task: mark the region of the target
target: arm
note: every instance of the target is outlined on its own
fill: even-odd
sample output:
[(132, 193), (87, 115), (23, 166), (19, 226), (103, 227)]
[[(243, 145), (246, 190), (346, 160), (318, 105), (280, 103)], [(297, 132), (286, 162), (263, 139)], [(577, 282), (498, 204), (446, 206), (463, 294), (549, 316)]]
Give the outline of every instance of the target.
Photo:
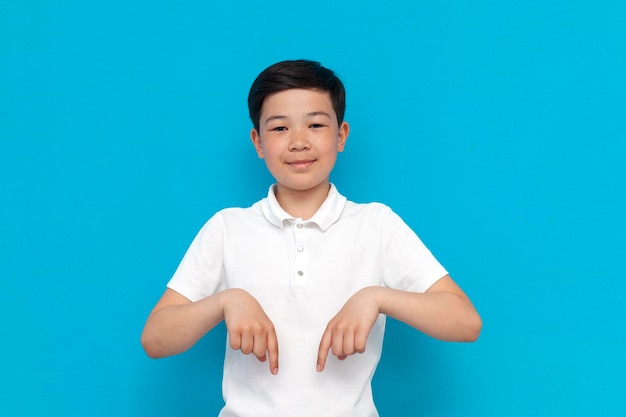
[(478, 338), (482, 327), (482, 322), (480, 317), (469, 299), (448, 274), (435, 283), (424, 293), (416, 293), (384, 288), (378, 288), (375, 295), (380, 308), (380, 312), (403, 322), (430, 336), (441, 340), (461, 342), (473, 342)]
[(329, 323), (322, 337), (318, 354), (318, 371), (323, 370), (329, 349), (340, 359), (345, 359), (349, 354), (362, 353), (365, 349), (368, 334), (379, 314), (384, 314), (401, 321), (435, 338), (448, 341), (475, 341), (480, 333), (482, 322), (470, 300), (452, 279), (447, 275), (435, 283), (424, 293), (417, 293), (392, 289), (384, 287), (367, 287), (354, 294), (339, 312)]
[(174, 355), (185, 351), (195, 344), (199, 339), (223, 320), (225, 320), (231, 347), (236, 350), (240, 350), (245, 354), (253, 353), (260, 361), (265, 361), (269, 354), (270, 369), (273, 374), (278, 373), (278, 344), (274, 327), (256, 299), (244, 290), (232, 289), (222, 291), (196, 302), (192, 302), (177, 292), (167, 289), (149, 316), (141, 337), (141, 343), (149, 357), (158, 358)]

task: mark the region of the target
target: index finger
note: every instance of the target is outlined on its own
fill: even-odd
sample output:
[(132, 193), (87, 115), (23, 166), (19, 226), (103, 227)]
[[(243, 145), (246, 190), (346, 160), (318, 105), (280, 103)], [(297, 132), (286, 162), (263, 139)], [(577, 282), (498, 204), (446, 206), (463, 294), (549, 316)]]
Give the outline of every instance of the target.
[(325, 364), (329, 351), (331, 345), (332, 337), (332, 333), (327, 330), (324, 333), (320, 342), (318, 351), (317, 368), (318, 373), (324, 370)]
[(278, 372), (278, 343), (276, 334), (274, 329), (267, 334), (267, 348), (269, 359), (270, 372), (275, 376)]

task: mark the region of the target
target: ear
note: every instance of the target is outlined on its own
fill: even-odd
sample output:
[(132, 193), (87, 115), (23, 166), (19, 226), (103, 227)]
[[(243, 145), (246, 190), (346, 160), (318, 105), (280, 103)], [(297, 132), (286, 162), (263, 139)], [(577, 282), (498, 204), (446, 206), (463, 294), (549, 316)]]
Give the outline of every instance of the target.
[(339, 152), (343, 152), (349, 133), (350, 129), (348, 123), (344, 121), (339, 127), (338, 134), (338, 145), (337, 151)]
[(260, 136), (256, 129), (253, 128), (250, 133), (251, 140), (259, 158), (264, 158), (263, 150)]

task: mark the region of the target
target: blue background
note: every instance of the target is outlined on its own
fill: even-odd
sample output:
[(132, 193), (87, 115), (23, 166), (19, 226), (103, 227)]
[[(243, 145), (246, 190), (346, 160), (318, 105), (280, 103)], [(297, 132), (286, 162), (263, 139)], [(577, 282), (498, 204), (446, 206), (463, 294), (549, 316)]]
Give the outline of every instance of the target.
[(353, 131), (331, 179), (353, 201), (384, 201), (412, 226), (472, 298), (484, 319), (484, 330), (477, 344), (451, 344), (433, 340), (395, 321), (389, 323), (383, 358), (375, 379), (375, 398), (382, 416), (626, 416), (625, 243), (626, 3), (619, 1), (476, 1), (295, 2), (117, 1), (100, 2), (24, 0), (0, 2), (0, 314), (0, 416), (212, 416), (219, 410), (224, 330), (222, 325), (183, 355), (153, 362), (144, 355), (138, 339), (145, 319), (197, 230), (216, 211), (227, 206), (246, 206), (263, 197), (272, 180), (250, 144), (246, 102), (248, 87), (262, 68), (282, 59), (307, 58), (319, 60), (339, 74), (348, 89), (347, 116)]

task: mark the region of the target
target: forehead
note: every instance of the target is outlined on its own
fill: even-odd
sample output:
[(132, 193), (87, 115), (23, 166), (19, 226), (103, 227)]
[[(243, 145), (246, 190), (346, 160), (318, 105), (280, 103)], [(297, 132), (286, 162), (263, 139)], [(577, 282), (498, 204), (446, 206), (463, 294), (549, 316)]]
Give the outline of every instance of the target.
[(302, 89), (289, 89), (269, 95), (263, 102), (261, 114), (261, 120), (269, 117), (278, 115), (287, 116), (297, 116), (317, 112), (323, 112), (328, 113), (331, 117), (336, 118), (329, 92), (320, 90)]

